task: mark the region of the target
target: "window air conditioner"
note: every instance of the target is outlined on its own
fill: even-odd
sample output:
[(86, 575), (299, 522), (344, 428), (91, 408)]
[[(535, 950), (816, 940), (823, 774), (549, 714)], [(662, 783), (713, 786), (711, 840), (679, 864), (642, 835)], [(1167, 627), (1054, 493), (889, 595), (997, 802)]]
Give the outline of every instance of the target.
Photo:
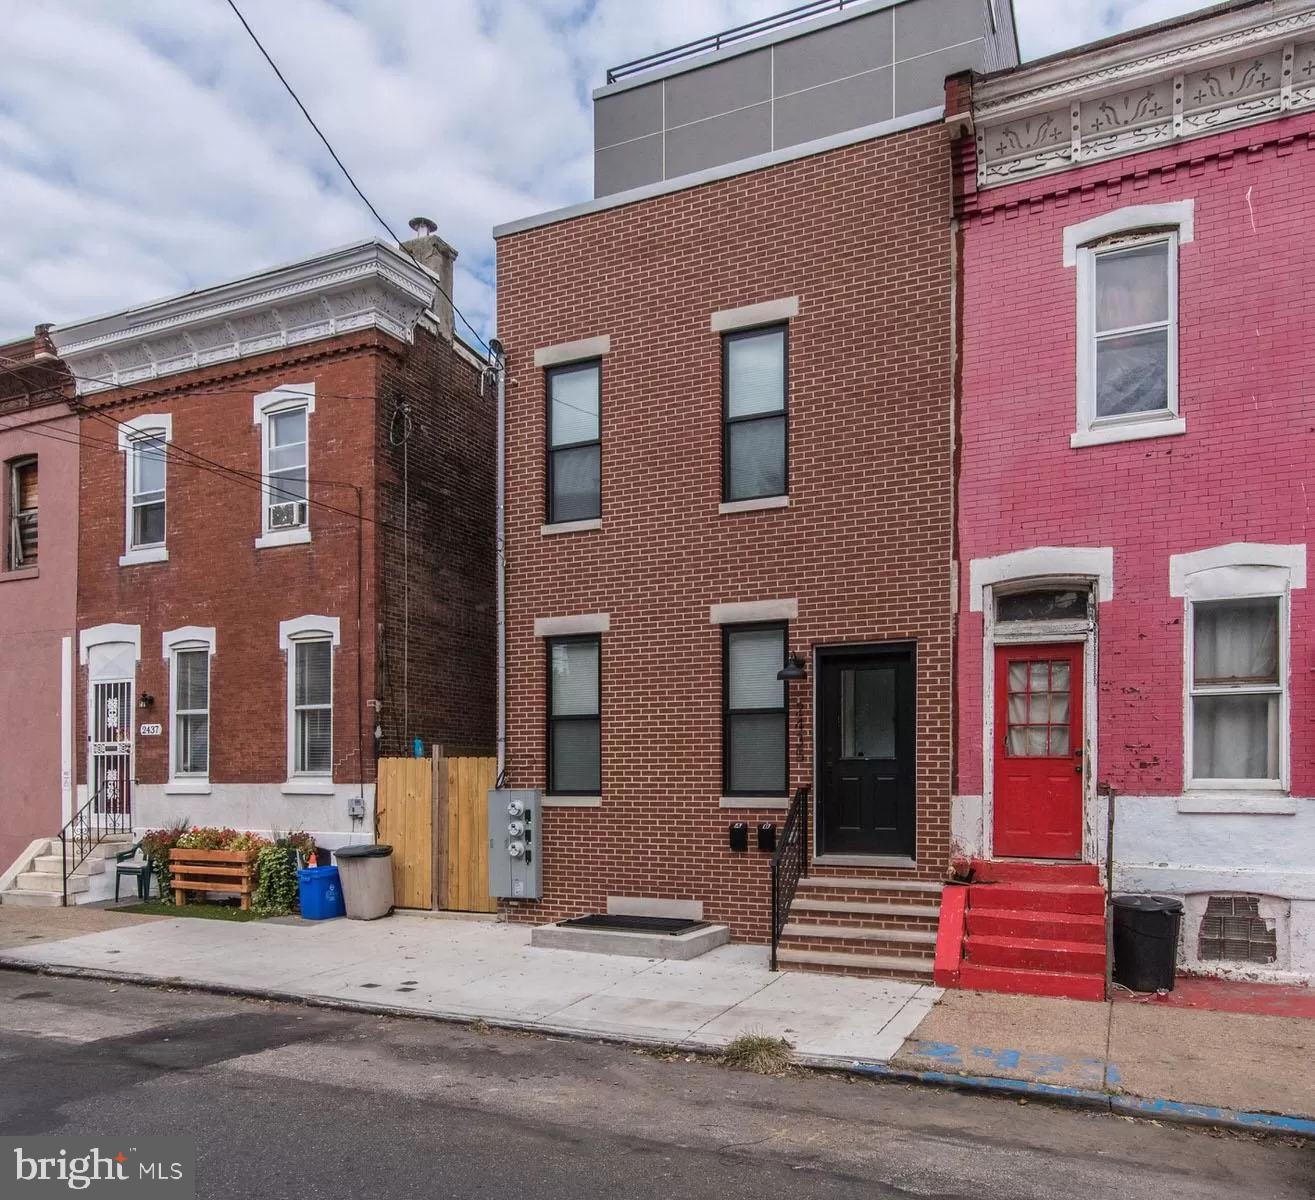
[(272, 530), (297, 528), (306, 524), (307, 510), (307, 505), (305, 501), (280, 502), (269, 507), (269, 522)]

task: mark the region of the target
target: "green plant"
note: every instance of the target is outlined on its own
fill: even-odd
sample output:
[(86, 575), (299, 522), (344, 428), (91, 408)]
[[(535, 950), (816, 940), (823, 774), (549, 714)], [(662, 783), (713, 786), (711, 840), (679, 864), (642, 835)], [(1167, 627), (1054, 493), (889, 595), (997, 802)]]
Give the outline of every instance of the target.
[(252, 898), (252, 909), (263, 916), (283, 915), (292, 911), (297, 905), (299, 887), (293, 847), (267, 842), (259, 851), (257, 858), (257, 882)]
[(193, 827), (180, 833), (175, 842), (177, 848), (196, 850), (215, 850), (228, 849), (233, 841), (239, 836), (237, 832), (230, 828), (202, 827)]
[(721, 1062), (733, 1068), (768, 1075), (782, 1074), (789, 1068), (791, 1045), (786, 1040), (759, 1033), (742, 1033), (730, 1042), (723, 1053)]
[(187, 827), (187, 823), (185, 819), (170, 827), (149, 831), (141, 837), (142, 855), (151, 862), (153, 871), (158, 882), (160, 903), (172, 904), (173, 898), (169, 852), (177, 844)]

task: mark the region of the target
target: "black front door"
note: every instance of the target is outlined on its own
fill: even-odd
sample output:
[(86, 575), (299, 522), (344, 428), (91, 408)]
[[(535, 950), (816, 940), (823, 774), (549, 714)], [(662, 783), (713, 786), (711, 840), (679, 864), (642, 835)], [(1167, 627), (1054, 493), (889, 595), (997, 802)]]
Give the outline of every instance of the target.
[(825, 649), (819, 653), (818, 745), (820, 750), (818, 781), (818, 852), (825, 854), (866, 854), (914, 857), (915, 844), (915, 700), (913, 647), (906, 644), (895, 647)]

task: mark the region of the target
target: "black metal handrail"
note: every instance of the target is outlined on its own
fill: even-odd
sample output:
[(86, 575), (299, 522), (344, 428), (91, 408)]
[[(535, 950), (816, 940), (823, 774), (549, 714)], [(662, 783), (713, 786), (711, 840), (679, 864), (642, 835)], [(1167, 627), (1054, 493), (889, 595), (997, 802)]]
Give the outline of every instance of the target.
[(68, 906), (69, 880), (77, 869), (89, 856), (94, 848), (110, 836), (131, 832), (132, 820), (130, 811), (102, 812), (96, 808), (102, 793), (96, 792), (59, 832), (63, 878), (63, 905)]
[(772, 910), (771, 969), (776, 971), (779, 941), (800, 880), (805, 874), (808, 856), (808, 815), (811, 788), (804, 786), (797, 790), (792, 800), (776, 851), (771, 861), (771, 896)]
[(858, 0), (813, 0), (794, 8), (716, 33), (676, 47), (654, 53), (609, 69), (606, 76), (609, 85), (625, 77), (661, 66), (682, 58), (716, 50), (762, 33), (833, 11), (839, 11)]

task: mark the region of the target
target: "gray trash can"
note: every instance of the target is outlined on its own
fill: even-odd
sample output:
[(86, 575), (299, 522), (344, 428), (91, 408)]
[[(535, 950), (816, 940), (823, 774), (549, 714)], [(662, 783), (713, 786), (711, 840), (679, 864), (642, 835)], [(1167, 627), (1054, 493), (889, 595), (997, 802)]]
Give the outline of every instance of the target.
[(347, 917), (360, 920), (374, 920), (388, 915), (394, 907), (394, 887), (391, 865), (392, 847), (388, 845), (370, 844), (341, 847), (334, 852), (335, 861), (338, 868)]

